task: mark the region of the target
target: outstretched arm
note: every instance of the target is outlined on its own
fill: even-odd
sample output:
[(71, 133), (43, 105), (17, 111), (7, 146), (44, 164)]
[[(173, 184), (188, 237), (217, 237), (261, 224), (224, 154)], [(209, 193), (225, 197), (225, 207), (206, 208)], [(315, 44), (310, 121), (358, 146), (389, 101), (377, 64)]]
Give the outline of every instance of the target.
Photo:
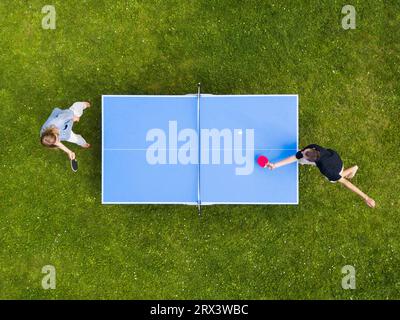
[(66, 153), (67, 153), (67, 154), (70, 159), (71, 160), (75, 159), (75, 153), (73, 152), (60, 142), (59, 142), (57, 143), (56, 144), (56, 145), (58, 148)]
[(268, 162), (267, 167), (272, 170), (277, 168), (280, 167), (287, 165), (296, 161), (297, 161), (297, 159), (295, 155), (294, 155), (275, 163), (269, 163)]
[(342, 177), (340, 180), (338, 180), (340, 183), (353, 192), (360, 196), (369, 207), (374, 208), (375, 206), (375, 201), (350, 182), (350, 181), (345, 178)]

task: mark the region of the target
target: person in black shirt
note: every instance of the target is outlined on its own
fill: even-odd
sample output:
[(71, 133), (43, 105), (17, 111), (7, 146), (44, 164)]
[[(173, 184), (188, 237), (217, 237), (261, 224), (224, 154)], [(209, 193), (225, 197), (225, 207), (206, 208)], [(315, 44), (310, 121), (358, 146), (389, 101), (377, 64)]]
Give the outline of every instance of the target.
[(359, 189), (348, 180), (353, 178), (358, 170), (358, 166), (354, 166), (345, 170), (342, 161), (338, 153), (333, 150), (324, 148), (315, 144), (310, 144), (298, 152), (294, 155), (276, 163), (268, 163), (267, 167), (272, 170), (298, 160), (300, 164), (307, 164), (316, 166), (325, 177), (331, 182), (336, 182), (338, 181), (350, 190), (354, 192), (362, 198), (369, 207), (374, 208), (375, 206), (375, 201)]

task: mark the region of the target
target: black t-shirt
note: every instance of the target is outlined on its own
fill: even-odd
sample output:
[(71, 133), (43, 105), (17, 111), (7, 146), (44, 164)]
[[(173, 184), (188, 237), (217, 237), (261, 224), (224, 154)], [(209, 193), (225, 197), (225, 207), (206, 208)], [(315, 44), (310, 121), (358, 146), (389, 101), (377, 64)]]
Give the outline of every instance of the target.
[(320, 158), (315, 162), (317, 167), (323, 175), (327, 177), (330, 182), (335, 182), (341, 179), (340, 173), (343, 168), (343, 163), (340, 157), (336, 151), (330, 149), (326, 149), (316, 144), (312, 144), (307, 146), (300, 151), (296, 153), (296, 158), (299, 159), (303, 158), (302, 152), (306, 149), (314, 149), (320, 152)]

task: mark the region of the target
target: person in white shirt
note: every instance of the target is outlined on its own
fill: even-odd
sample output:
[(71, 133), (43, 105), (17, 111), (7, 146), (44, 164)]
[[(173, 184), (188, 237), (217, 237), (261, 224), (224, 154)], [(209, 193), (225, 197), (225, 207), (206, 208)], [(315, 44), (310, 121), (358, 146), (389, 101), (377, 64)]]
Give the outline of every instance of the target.
[(78, 145), (84, 148), (89, 148), (90, 146), (82, 136), (73, 132), (72, 129), (74, 123), (79, 121), (85, 109), (90, 107), (90, 102), (76, 102), (68, 109), (63, 110), (59, 108), (55, 108), (40, 130), (40, 141), (43, 146), (51, 148), (58, 148), (65, 152), (71, 160), (75, 159), (75, 153), (65, 146), (62, 141), (70, 142)]

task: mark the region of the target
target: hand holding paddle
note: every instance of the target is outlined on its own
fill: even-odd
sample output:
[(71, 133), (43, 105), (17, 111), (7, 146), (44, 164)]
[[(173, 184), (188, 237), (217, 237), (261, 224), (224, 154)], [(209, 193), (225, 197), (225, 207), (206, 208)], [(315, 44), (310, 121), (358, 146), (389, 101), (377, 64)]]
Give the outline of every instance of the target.
[(277, 166), (273, 163), (268, 163), (267, 166), (270, 170), (274, 170), (276, 167)]
[(71, 151), (71, 152), (68, 153), (69, 159), (70, 157), (71, 168), (73, 172), (76, 172), (78, 169), (78, 162), (77, 162), (75, 153)]
[(258, 157), (257, 161), (260, 167), (263, 168), (270, 168), (268, 169), (272, 170), (276, 168), (276, 165), (273, 163), (269, 162), (269, 159), (266, 157), (261, 155), (261, 156)]

